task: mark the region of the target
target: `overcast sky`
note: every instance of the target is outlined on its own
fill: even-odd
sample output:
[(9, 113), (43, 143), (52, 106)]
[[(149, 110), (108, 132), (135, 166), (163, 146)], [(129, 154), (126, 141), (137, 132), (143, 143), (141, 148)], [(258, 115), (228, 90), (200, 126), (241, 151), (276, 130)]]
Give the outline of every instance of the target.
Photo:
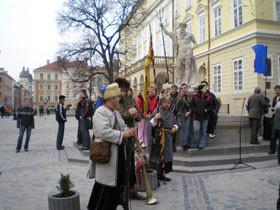
[(59, 43), (62, 41), (57, 28), (56, 21), (57, 12), (61, 9), (64, 0), (0, 0), (0, 67), (4, 68), (8, 73), (11, 76), (18, 81), (19, 75), (23, 67), (29, 68), (32, 74), (34, 69), (46, 64), (48, 58), (51, 62), (56, 60), (56, 53), (59, 47)]

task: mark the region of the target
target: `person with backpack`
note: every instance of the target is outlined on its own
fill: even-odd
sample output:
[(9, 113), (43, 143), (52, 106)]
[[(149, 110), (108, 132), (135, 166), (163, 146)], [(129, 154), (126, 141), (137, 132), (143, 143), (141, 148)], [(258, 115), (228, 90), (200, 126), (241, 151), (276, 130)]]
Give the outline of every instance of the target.
[[(193, 96), (190, 103), (191, 112), (193, 116), (194, 139), (194, 147), (200, 149), (204, 149), (206, 145), (207, 128), (208, 124), (209, 115), (212, 108), (213, 107), (211, 98), (210, 97), (207, 92), (207, 87), (204, 85), (200, 85), (199, 84), (197, 93), (193, 95)], [(202, 134), (200, 138), (200, 135), (200, 128), (202, 128)]]
[(91, 100), (88, 98), (87, 93), (85, 89), (84, 89), (80, 91), (81, 105), (81, 109), (80, 114), (81, 112), (81, 118), (80, 122), (82, 135), (82, 150), (89, 150), (90, 146), (90, 140), (89, 129), (92, 129), (92, 117), (94, 112), (93, 110), (93, 106)]
[(64, 134), (65, 122), (67, 121), (66, 116), (66, 112), (64, 106), (65, 97), (64, 95), (60, 95), (59, 98), (59, 103), (56, 108), (56, 120), (58, 123), (58, 131), (57, 135), (56, 146), (57, 150), (63, 150), (64, 148), (64, 146), (62, 145)]

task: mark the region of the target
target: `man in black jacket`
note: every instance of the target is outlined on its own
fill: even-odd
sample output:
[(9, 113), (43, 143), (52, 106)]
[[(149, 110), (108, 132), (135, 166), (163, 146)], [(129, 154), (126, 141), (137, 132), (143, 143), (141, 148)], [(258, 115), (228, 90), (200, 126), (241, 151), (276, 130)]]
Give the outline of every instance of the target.
[(213, 93), (209, 91), (208, 82), (206, 81), (202, 81), (201, 84), (202, 85), (206, 86), (207, 90), (207, 93), (210, 97), (211, 102), (213, 106), (209, 113), (209, 120), (207, 130), (207, 134), (208, 134), (210, 138), (214, 138), (215, 136), (214, 132), (215, 130), (218, 118), (218, 113), (220, 106), (220, 104), (214, 93)]
[(93, 106), (91, 100), (88, 98), (86, 90), (81, 90), (80, 92), (81, 104), (81, 108), (80, 115), (81, 113), (80, 123), (82, 135), (82, 143), (83, 145), (82, 150), (89, 150), (90, 144), (90, 140), (89, 129), (92, 129), (92, 126), (88, 126), (91, 124), (93, 113)]
[(57, 150), (63, 150), (64, 148), (64, 146), (62, 145), (64, 134), (64, 129), (66, 120), (67, 122), (66, 116), (66, 112), (64, 106), (65, 97), (64, 95), (60, 95), (59, 98), (59, 103), (56, 108), (56, 119), (58, 123), (58, 129), (56, 145)]
[(82, 136), (81, 125), (80, 120), (81, 122), (81, 102), (82, 98), (79, 98), (79, 99), (75, 112), (75, 117), (78, 121), (77, 139), (77, 143), (79, 147), (82, 146)]
[(22, 144), (22, 141), (25, 130), (26, 130), (26, 140), (24, 146), (24, 151), (27, 152), (28, 152), (28, 146), (31, 133), (31, 129), (34, 129), (34, 112), (32, 107), (30, 107), (30, 103), (29, 99), (25, 99), (24, 102), (24, 107), (20, 107), (18, 110), (17, 117), (18, 115), (17, 122), (17, 128), (20, 128), (20, 131), (19, 135), (16, 149), (16, 153), (20, 152)]
[(273, 98), (272, 107), (271, 109), (274, 113), (274, 109), (278, 101), (279, 103), (280, 99), (280, 85), (276, 85), (274, 88), (275, 94), (277, 95)]

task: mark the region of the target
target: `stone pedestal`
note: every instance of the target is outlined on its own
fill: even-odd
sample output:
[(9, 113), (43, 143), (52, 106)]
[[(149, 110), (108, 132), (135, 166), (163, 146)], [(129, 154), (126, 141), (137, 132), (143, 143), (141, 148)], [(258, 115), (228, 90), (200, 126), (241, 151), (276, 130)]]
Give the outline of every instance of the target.
[[(217, 125), (215, 131), (215, 135), (216, 135), (214, 139), (209, 139), (211, 138), (207, 137), (207, 145), (212, 144), (221, 144), (238, 143), (239, 141), (240, 116), (228, 115), (219, 115)], [(241, 128), (241, 141), (244, 142), (250, 142), (250, 134), (251, 136), (249, 121), (248, 115), (244, 117), (242, 117)], [(182, 129), (181, 126), (177, 133), (176, 139), (177, 143), (176, 141), (177, 146), (181, 146), (182, 140)], [(191, 141), (193, 144), (193, 128), (191, 124)]]

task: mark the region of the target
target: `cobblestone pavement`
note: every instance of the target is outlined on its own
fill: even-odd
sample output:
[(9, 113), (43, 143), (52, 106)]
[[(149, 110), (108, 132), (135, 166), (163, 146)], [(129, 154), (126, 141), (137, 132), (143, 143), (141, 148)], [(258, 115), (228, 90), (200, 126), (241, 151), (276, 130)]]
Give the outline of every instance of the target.
[[(16, 144), (19, 130), (16, 127), (16, 122), (11, 119), (4, 119), (0, 118), (0, 170), (2, 173), (0, 176), (0, 210), (40, 210), (47, 209), (47, 196), (49, 192), (56, 191), (56, 185), (61, 173), (69, 173), (75, 184), (75, 188), (80, 194), (81, 209), (85, 210), (94, 182), (86, 177), (87, 169), (87, 165), (76, 163), (68, 163), (64, 151), (57, 151), (55, 147), (57, 127), (54, 116), (49, 116), (47, 119), (35, 117), (35, 130), (32, 130), (31, 138), (29, 146), (29, 152), (25, 152), (15, 153)], [(257, 166), (257, 170), (247, 169), (239, 169), (232, 171), (215, 172), (202, 174), (182, 174), (170, 173), (169, 176), (173, 180), (165, 185), (161, 182), (161, 187), (153, 192), (154, 196), (158, 198), (160, 202), (156, 205), (150, 206), (145, 205), (143, 201), (130, 201), (131, 209), (136, 210), (148, 209), (159, 210), (213, 210), (235, 209), (242, 210), (269, 210), (276, 209), (276, 202), (278, 195), (278, 189), (280, 177), (280, 168), (277, 164), (276, 160), (251, 165)], [(74, 117), (69, 117), (65, 130), (64, 145), (71, 148), (76, 138), (77, 123)]]

